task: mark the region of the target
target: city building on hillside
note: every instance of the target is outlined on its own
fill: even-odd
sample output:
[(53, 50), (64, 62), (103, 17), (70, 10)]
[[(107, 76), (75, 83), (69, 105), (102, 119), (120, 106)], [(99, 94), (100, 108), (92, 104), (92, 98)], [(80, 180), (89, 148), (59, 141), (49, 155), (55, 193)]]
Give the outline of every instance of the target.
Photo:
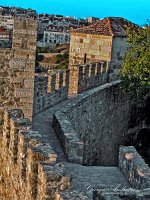
[(46, 47), (47, 46), (51, 46), (51, 44), (65, 44), (70, 42), (70, 35), (68, 31), (63, 31), (63, 29), (56, 29), (58, 30), (54, 29), (56, 30), (48, 30), (44, 31), (43, 41)]
[(49, 19), (45, 19), (41, 20), (38, 20), (38, 34), (43, 34), (46, 28), (48, 27), (49, 23)]
[(93, 24), (94, 24), (100, 20), (99, 18), (93, 17), (88, 17), (88, 23)]
[(37, 15), (35, 10), (30, 9), (26, 9), (15, 7), (7, 7), (1, 6), (0, 9), (0, 27), (3, 27), (7, 29), (12, 30), (13, 28), (14, 20), (14, 16), (30, 17), (36, 17)]
[(3, 48), (7, 48), (11, 47), (12, 43), (12, 31), (6, 29), (2, 27), (0, 27), (0, 49), (2, 47)]
[(76, 19), (73, 17), (66, 17), (61, 15), (45, 14), (39, 14), (38, 17), (38, 33), (37, 46), (40, 47), (48, 47), (52, 49), (56, 47), (56, 44), (65, 44), (70, 42), (70, 36), (69, 31), (70, 29), (74, 29), (79, 27), (88, 25), (88, 23), (87, 19)]
[(50, 25), (59, 27), (68, 28), (72, 27), (73, 28), (77, 28), (81, 26), (85, 26), (89, 24), (88, 23), (86, 19), (80, 19), (78, 20), (72, 17), (65, 17), (61, 15), (53, 15), (43, 14), (39, 14), (38, 17), (38, 32), (39, 34), (43, 34), (44, 32)]
[(12, 15), (8, 14), (3, 14), (5, 15), (0, 14), (0, 27), (3, 27), (7, 29), (12, 30), (13, 28), (14, 19)]
[(70, 42), (69, 63), (71, 65), (89, 63), (96, 62), (102, 60), (109, 62), (111, 62), (114, 67), (121, 66), (124, 55), (127, 50), (128, 47), (126, 30), (128, 26), (133, 26), (136, 28), (140, 28), (137, 25), (123, 18), (115, 17), (107, 17), (109, 18), (104, 18), (104, 19), (97, 22), (96, 24), (83, 27), (75, 29), (70, 31)]

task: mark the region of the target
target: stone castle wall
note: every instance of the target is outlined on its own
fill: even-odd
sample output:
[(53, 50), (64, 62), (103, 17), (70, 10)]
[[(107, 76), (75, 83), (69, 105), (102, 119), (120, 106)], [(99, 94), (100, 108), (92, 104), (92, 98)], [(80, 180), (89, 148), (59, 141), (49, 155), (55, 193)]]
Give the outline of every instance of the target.
[(36, 49), (37, 27), (37, 23), (35, 19), (31, 18), (27, 18), (15, 17), (14, 21), (13, 34), (13, 41), (11, 49), (0, 49), (1, 65), (0, 70), (1, 78), (0, 76), (1, 84), (1, 104), (0, 106), (2, 111), (4, 107), (7, 108), (21, 108), (25, 114), (26, 117), (32, 118), (33, 103), (34, 87), (35, 62), (36, 54)]
[[(0, 180), (0, 197), (5, 200), (18, 200), (23, 199), (28, 200), (28, 199), (32, 200), (36, 199), (41, 200), (56, 199), (54, 200), (79, 199), (90, 199), (85, 195), (81, 194), (76, 191), (71, 191), (71, 178), (62, 163), (57, 163), (57, 158), (55, 153), (49, 144), (43, 142), (42, 135), (41, 133), (32, 130), (32, 125), (29, 119), (25, 118), (23, 112), (18, 109), (12, 109), (14, 110), (5, 111), (4, 116), (4, 122), (3, 133), (0, 137), (0, 145), (1, 151), (0, 158), (2, 162), (0, 162), (1, 179)], [(124, 200), (132, 199), (139, 200), (148, 200), (150, 195), (149, 189), (149, 174), (150, 170), (141, 157), (133, 147), (128, 147), (122, 146), (119, 150), (119, 166), (121, 170), (133, 187), (133, 189), (125, 191), (108, 191), (111, 193), (101, 194), (95, 187), (91, 199), (104, 200), (112, 199), (117, 200), (125, 199)], [(76, 196), (73, 192), (77, 192)], [(134, 156), (132, 157), (131, 152)]]
[(117, 75), (115, 68), (119, 69), (121, 65), (117, 65), (110, 62), (102, 61), (98, 61), (100, 62), (95, 62), (87, 64), (73, 65), (69, 67), (70, 69), (70, 74), (69, 91), (69, 95), (75, 95), (79, 93), (81, 93), (87, 90), (104, 84), (110, 82), (120, 79), (120, 77), (118, 73)]
[(112, 36), (93, 35), (81, 33), (76, 33), (72, 32), (71, 35), (70, 42), (69, 61), (69, 66), (77, 64), (82, 64), (86, 63), (99, 62), (100, 60), (111, 61), (112, 43)]
[(0, 126), (2, 125), (3, 121), (3, 112), (4, 106), (15, 106), (14, 92), (14, 89), (10, 81), (11, 76), (11, 72), (9, 68), (9, 61), (13, 56), (12, 50), (10, 49), (0, 49), (0, 61), (1, 59), (0, 66)]
[(33, 114), (35, 115), (57, 104), (62, 101), (66, 100), (68, 98), (69, 80), (69, 70), (65, 71), (61, 71), (53, 72), (50, 74), (36, 75), (35, 78), (34, 87), (34, 91)]
[(6, 111), (4, 115), (4, 123), (3, 134), (0, 139), (0, 147), (1, 151), (0, 160), (1, 160), (0, 165), (1, 176), (0, 183), (0, 197), (5, 200), (19, 200), (23, 199), (27, 200), (36, 199), (40, 200), (47, 199), (55, 199), (55, 192), (63, 191), (67, 189), (70, 185), (70, 177), (66, 175), (64, 171), (62, 166), (56, 163), (57, 158), (55, 153), (52, 149), (50, 145), (42, 141), (42, 134), (36, 131), (32, 131), (32, 125), (29, 119), (25, 118), (22, 111), (18, 109), (13, 109), (15, 110)]
[[(122, 93), (119, 89), (119, 80), (96, 88), (81, 94), (74, 98), (74, 101), (67, 104), (65, 108), (60, 109), (60, 111), (55, 113), (54, 122), (54, 129), (58, 134), (60, 138), (65, 138), (66, 143), (64, 144), (64, 148), (66, 152), (71, 152), (73, 158), (75, 158), (74, 162), (90, 165), (98, 165), (113, 166), (117, 165), (117, 153), (120, 145), (124, 144), (125, 140), (125, 136), (128, 129), (128, 125), (130, 118), (130, 104), (128, 100)], [(79, 136), (73, 139), (75, 135)]]
[(69, 90), (69, 94), (72, 95), (76, 94), (81, 93), (87, 90), (95, 87), (106, 83), (107, 81), (108, 83), (108, 72), (107, 63), (105, 62), (99, 62), (97, 63), (87, 64), (83, 65), (71, 66), (70, 69), (70, 77)]
[[(32, 131), (31, 121), (24, 117), (21, 110), (16, 109), (5, 112), (4, 117), (4, 125), (3, 134), (0, 141), (1, 153), (0, 158), (2, 161), (0, 164), (1, 173), (0, 188), (0, 196), (4, 199), (16, 200), (25, 199), (39, 199), (37, 200), (48, 199), (62, 200), (71, 199), (88, 199), (87, 197), (81, 198), (81, 195), (75, 197), (72, 192), (67, 189), (70, 188), (71, 180), (70, 176), (66, 174), (62, 164), (57, 164), (55, 152), (51, 148), (49, 145), (42, 142), (42, 135), (36, 131)], [(149, 174), (150, 170), (141, 157), (133, 147), (121, 147), (119, 151), (119, 165), (121, 170), (133, 187), (133, 189), (125, 191), (119, 191), (109, 190), (110, 194), (103, 194), (99, 193), (99, 190), (93, 190), (93, 199), (106, 200), (112, 199), (117, 200), (122, 199), (126, 200), (130, 199), (141, 200), (148, 200), (150, 195), (149, 189)], [(131, 154), (134, 154), (133, 158)]]
[(60, 111), (58, 111), (54, 114), (53, 123), (53, 127), (58, 138), (61, 143), (63, 149), (65, 154), (69, 161), (75, 163), (83, 165), (83, 158), (84, 144), (77, 132), (72, 125), (71, 121), (70, 121), (66, 115), (67, 114)]
[(140, 189), (145, 189), (150, 187), (150, 169), (149, 167), (142, 158), (137, 152), (135, 148), (133, 146), (130, 146), (126, 147), (120, 147), (119, 154), (119, 167), (122, 172), (130, 183), (133, 188)]
[[(129, 124), (131, 111), (130, 102), (120, 90), (118, 85), (120, 81), (105, 84), (110, 78), (107, 72), (108, 69), (105, 64), (101, 62), (82, 66), (73, 66), (69, 69), (71, 74), (69, 78), (69, 71), (61, 71), (57, 73), (53, 71), (49, 74), (35, 75), (36, 32), (36, 20), (31, 18), (29, 19), (16, 18), (13, 31), (13, 42), (12, 49), (0, 49), (0, 57), (1, 61), (0, 66), (0, 127), (3, 123), (3, 133), (0, 139), (0, 147), (1, 151), (0, 160), (1, 177), (0, 182), (0, 196), (7, 200), (34, 199), (42, 200), (45, 199), (65, 199), (61, 193), (69, 187), (71, 179), (65, 173), (62, 165), (57, 163), (57, 158), (55, 153), (49, 144), (43, 142), (42, 134), (32, 130), (32, 125), (30, 121), (27, 117), (31, 119), (33, 114), (35, 115), (68, 98), (68, 88), (70, 87), (71, 94), (75, 94), (82, 93), (71, 101), (64, 107), (55, 113), (53, 122), (53, 126), (61, 142), (69, 161), (86, 165), (100, 165), (111, 166), (117, 165), (118, 158), (117, 157), (119, 146), (124, 144)], [(138, 155), (135, 160), (130, 159), (130, 152), (136, 154), (135, 150), (123, 147), (120, 150), (119, 162), (120, 168), (132, 185), (137, 188), (143, 189), (149, 187), (149, 176), (145, 176), (150, 170)], [(89, 38), (80, 38), (80, 44), (82, 40), (90, 46)], [(21, 108), (23, 111), (17, 109), (3, 112), (5, 108)], [(98, 47), (93, 48), (105, 47), (107, 43), (110, 45), (110, 40), (105, 42)], [(97, 52), (93, 50), (95, 57), (91, 54), (91, 58), (96, 58)], [(91, 88), (95, 89), (84, 92)], [(97, 41), (95, 36), (94, 41)], [(81, 54), (82, 57), (84, 50)], [(115, 199), (116, 197), (110, 197)]]

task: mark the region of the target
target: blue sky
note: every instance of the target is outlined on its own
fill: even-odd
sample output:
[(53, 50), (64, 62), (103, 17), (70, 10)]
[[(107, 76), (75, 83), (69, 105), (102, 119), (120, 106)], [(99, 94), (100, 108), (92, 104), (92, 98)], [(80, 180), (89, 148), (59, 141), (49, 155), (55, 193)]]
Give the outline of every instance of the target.
[(145, 24), (147, 19), (150, 19), (150, 0), (0, 0), (0, 5), (11, 6), (16, 6), (20, 7), (36, 9), (38, 13), (39, 13), (62, 14), (66, 16), (70, 16), (83, 17), (93, 16), (102, 18), (103, 17), (114, 16), (123, 17), (141, 25)]

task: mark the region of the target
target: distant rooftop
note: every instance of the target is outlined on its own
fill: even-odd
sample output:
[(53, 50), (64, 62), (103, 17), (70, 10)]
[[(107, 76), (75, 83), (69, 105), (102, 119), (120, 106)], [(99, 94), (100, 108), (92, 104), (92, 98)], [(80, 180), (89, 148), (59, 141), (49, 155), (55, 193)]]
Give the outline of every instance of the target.
[(117, 17), (109, 17), (98, 21), (98, 22), (92, 25), (81, 27), (82, 28), (73, 29), (69, 32), (74, 32), (90, 34), (102, 35), (109, 36), (118, 36), (125, 37), (127, 36), (126, 31), (127, 28), (130, 27), (139, 28), (139, 26), (123, 18)]

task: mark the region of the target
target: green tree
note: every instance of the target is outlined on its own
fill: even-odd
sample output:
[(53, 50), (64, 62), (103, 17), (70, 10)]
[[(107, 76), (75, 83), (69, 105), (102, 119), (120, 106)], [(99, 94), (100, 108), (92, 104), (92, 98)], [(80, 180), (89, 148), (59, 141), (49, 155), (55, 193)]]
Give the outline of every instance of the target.
[(128, 38), (129, 48), (126, 54), (125, 53), (124, 62), (122, 68), (123, 85), (126, 90), (127, 91), (133, 94), (137, 97), (142, 97), (149, 93), (150, 85), (150, 26), (148, 25), (143, 28), (137, 30), (131, 29), (133, 28), (128, 29)]

